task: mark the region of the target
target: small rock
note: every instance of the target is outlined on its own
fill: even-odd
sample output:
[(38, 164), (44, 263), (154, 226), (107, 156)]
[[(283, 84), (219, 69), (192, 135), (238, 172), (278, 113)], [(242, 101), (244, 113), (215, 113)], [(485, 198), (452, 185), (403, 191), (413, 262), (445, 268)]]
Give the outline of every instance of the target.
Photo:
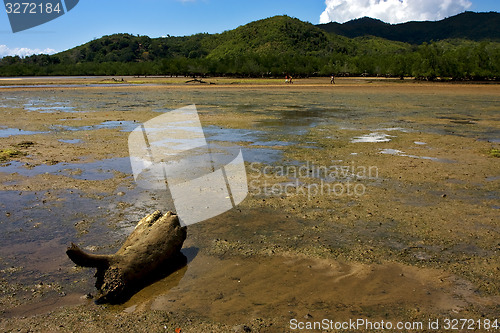
[(121, 191), (122, 192), (118, 192), (117, 195), (120, 196), (124, 196), (125, 194), (125, 192)]
[(93, 299), (93, 295), (92, 295), (89, 293), (85, 295), (80, 298), (87, 299)]
[(132, 313), (136, 310), (137, 306), (137, 304), (130, 306), (123, 310), (123, 312), (128, 313)]
[(241, 333), (250, 332), (252, 331), (251, 328), (245, 325), (238, 325), (233, 327), (233, 331), (236, 333)]

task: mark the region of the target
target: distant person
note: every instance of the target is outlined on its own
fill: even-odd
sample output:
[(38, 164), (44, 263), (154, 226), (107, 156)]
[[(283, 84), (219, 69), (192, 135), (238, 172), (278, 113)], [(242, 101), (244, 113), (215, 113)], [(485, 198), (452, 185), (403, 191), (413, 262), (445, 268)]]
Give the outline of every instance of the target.
[(287, 74), (285, 77), (285, 83), (289, 83), (289, 78)]
[(289, 83), (292, 84), (293, 84), (293, 79), (291, 75), (289, 78)]
[(331, 76), (331, 81), (330, 82), (331, 84), (335, 84), (335, 77), (333, 73)]

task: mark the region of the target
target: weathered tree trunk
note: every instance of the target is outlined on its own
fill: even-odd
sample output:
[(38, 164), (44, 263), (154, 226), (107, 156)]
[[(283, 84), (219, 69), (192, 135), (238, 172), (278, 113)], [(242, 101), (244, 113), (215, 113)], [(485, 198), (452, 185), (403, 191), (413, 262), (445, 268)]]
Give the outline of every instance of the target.
[(169, 266), (177, 266), (179, 259), (182, 255), (180, 251), (186, 236), (186, 227), (181, 227), (177, 216), (169, 211), (164, 215), (158, 210), (140, 220), (135, 229), (116, 253), (112, 255), (95, 255), (86, 253), (73, 243), (65, 252), (76, 265), (87, 267), (96, 267), (96, 287), (100, 293), (98, 301), (103, 302), (116, 303), (125, 300), (135, 290), (143, 286), (145, 280), (151, 279), (152, 274)]

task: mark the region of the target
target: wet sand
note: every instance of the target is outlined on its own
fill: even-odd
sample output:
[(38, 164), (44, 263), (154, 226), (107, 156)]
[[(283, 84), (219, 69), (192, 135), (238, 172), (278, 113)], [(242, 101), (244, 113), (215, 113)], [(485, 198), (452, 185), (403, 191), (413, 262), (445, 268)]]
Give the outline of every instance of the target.
[[(0, 84), (53, 84), (57, 86), (1, 88), (0, 148), (20, 151), (0, 166), (0, 227), (3, 234), (0, 247), (0, 310), (3, 314), (0, 326), (4, 331), (136, 331), (231, 332), (291, 332), (290, 319), (309, 322), (327, 319), (338, 321), (362, 318), (373, 320), (425, 322), (446, 318), (497, 319), (500, 312), (499, 250), (500, 226), (498, 222), (500, 169), (499, 159), (489, 155), (489, 150), (500, 147), (499, 85), (422, 83), (369, 79), (338, 79), (334, 86), (326, 79), (297, 80), (293, 86), (274, 80), (206, 79), (217, 84), (184, 84), (184, 78), (125, 78), (126, 84), (148, 84), (105, 86), (110, 78), (62, 79), (45, 82), (39, 79), (1, 80)], [(97, 253), (113, 253), (142, 216), (156, 209), (167, 209), (161, 193), (142, 190), (135, 185), (128, 160), (127, 136), (134, 127), (164, 112), (195, 103), (210, 142), (242, 146), (251, 192), (240, 206), (222, 215), (189, 227), (184, 252), (188, 260), (187, 266), (138, 292), (124, 305), (108, 306), (96, 305), (84, 295), (95, 292), (91, 270), (74, 268), (63, 252), (71, 241)]]

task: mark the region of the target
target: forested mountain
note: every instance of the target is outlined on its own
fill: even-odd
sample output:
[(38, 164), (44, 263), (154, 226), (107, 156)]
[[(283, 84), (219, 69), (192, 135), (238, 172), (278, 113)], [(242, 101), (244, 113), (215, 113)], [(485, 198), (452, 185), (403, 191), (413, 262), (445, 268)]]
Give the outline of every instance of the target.
[[(268, 76), (281, 76), (288, 73), (297, 76), (330, 75), (357, 75), (414, 76), (418, 78), (433, 79), (437, 77), (447, 77), (453, 79), (495, 79), (500, 77), (500, 43), (495, 41), (460, 39), (446, 39), (436, 42), (417, 44), (391, 40), (373, 36), (360, 36), (351, 38), (328, 32), (318, 26), (286, 16), (277, 16), (260, 20), (219, 34), (197, 34), (193, 36), (153, 38), (128, 34), (117, 34), (103, 37), (54, 55), (36, 55), (24, 58), (6, 57), (0, 59), (0, 75), (7, 76), (33, 75), (224, 75), (261, 77)], [(374, 25), (388, 25), (379, 21), (362, 19), (357, 21), (377, 22)]]
[(354, 20), (341, 24), (334, 22), (318, 25), (318, 27), (328, 32), (351, 38), (362, 36), (375, 36), (390, 40), (404, 42), (412, 44), (421, 44), (425, 42), (437, 41), (447, 39), (466, 39), (476, 41), (490, 40), (491, 41), (500, 41), (500, 13), (493, 12), (485, 13), (465, 12), (439, 21), (409, 22), (398, 24), (391, 24), (385, 23), (379, 20), (366, 17)]

